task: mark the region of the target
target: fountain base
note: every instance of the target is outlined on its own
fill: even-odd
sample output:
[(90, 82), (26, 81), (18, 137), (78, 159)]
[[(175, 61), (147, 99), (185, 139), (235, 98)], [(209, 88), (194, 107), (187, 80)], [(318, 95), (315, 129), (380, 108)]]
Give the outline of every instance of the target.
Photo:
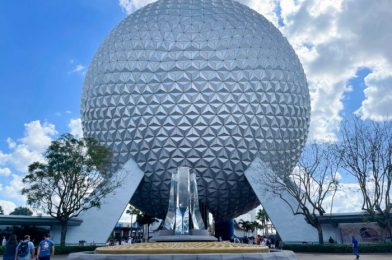
[(130, 259), (135, 260), (159, 259), (162, 260), (194, 260), (198, 259), (213, 260), (217, 259), (222, 260), (245, 259), (249, 260), (258, 259), (266, 259), (293, 260), (297, 259), (295, 255), (292, 251), (282, 251), (270, 252), (268, 247), (255, 245), (239, 244), (224, 242), (156, 242), (154, 243), (144, 243), (119, 246), (103, 247), (97, 248), (95, 253), (91, 252), (73, 253), (68, 256), (68, 260), (121, 260), (126, 260)]

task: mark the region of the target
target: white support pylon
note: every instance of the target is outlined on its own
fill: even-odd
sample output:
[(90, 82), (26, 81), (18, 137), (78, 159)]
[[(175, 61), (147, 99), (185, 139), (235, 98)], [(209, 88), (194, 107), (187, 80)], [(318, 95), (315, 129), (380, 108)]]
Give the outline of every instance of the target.
[[(136, 190), (144, 175), (143, 171), (139, 167), (134, 160), (131, 159), (123, 165), (123, 167), (114, 174), (115, 178), (120, 181), (120, 186), (116, 188), (113, 192), (103, 199), (100, 208), (92, 208), (84, 212), (82, 212), (78, 218), (83, 220), (82, 225), (68, 227), (66, 239), (66, 244), (77, 244), (81, 239), (89, 243), (105, 244), (116, 224), (119, 220)], [(55, 242), (59, 240), (60, 234), (56, 229), (52, 237)]]
[(257, 157), (251, 164), (245, 172), (245, 176), (259, 200), (262, 206), (266, 211), (275, 228), (284, 242), (294, 243), (303, 242), (318, 242), (318, 234), (316, 229), (308, 223), (306, 221), (303, 215), (294, 215), (292, 208), (296, 209), (298, 204), (293, 197), (286, 193), (281, 194), (285, 200), (291, 204), (291, 207), (277, 195), (268, 189), (270, 185), (267, 181), (272, 179), (267, 177), (275, 174), (266, 163)]

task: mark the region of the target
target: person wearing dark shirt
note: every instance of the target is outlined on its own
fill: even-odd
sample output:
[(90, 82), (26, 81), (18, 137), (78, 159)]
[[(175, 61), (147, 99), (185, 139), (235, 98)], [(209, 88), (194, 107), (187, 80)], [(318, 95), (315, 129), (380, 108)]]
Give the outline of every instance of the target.
[(357, 241), (353, 235), (352, 237), (353, 253), (356, 257), (356, 259), (359, 259), (360, 255), (359, 257), (359, 246), (358, 239)]
[(3, 258), (3, 260), (15, 260), (16, 249), (18, 245), (16, 237), (16, 235), (11, 235), (6, 243)]

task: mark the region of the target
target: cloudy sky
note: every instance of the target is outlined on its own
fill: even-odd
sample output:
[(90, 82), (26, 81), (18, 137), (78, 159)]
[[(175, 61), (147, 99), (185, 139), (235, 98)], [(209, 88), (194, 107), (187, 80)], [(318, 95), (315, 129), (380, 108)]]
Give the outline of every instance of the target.
[[(25, 205), (25, 200), (20, 194), (21, 180), (26, 173), (28, 164), (42, 159), (42, 153), (53, 139), (65, 132), (81, 135), (79, 108), (81, 91), (85, 72), (97, 48), (111, 29), (125, 17), (154, 0), (73, 0), (53, 1), (49, 0), (31, 1), (25, 0), (19, 1), (5, 0), (0, 3), (0, 77), (0, 204), (8, 214), (15, 206)], [(305, 69), (312, 99), (312, 116), (310, 136), (315, 141), (338, 140), (337, 132), (342, 118), (357, 115), (364, 119), (382, 121), (392, 114), (392, 52), (390, 47), (392, 38), (392, 0), (363, 0), (238, 0), (266, 17), (284, 34), (295, 49)], [(343, 177), (344, 191), (338, 192), (334, 212), (357, 211), (361, 201), (355, 185)]]

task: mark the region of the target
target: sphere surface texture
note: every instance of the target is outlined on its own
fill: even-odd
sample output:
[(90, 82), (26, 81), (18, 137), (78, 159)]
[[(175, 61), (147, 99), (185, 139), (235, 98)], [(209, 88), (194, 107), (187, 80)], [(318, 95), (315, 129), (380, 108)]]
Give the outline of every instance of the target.
[(130, 159), (135, 160), (145, 174), (131, 202), (141, 210), (157, 217), (164, 218), (168, 205), (171, 174), (180, 166), (189, 166), (196, 172), (200, 202), (207, 207), (217, 220), (232, 218), (244, 213), (257, 206), (259, 202), (243, 173), (256, 157), (260, 158), (278, 174), (285, 174), (295, 165), (306, 139), (310, 116), (310, 104), (309, 93), (303, 69), (293, 49), (277, 29), (261, 15), (243, 5), (231, 0), (160, 0), (137, 11), (126, 18), (111, 32), (97, 52), (89, 68), (84, 85), (81, 108), (84, 136), (92, 137), (113, 150), (113, 170), (117, 169)]

